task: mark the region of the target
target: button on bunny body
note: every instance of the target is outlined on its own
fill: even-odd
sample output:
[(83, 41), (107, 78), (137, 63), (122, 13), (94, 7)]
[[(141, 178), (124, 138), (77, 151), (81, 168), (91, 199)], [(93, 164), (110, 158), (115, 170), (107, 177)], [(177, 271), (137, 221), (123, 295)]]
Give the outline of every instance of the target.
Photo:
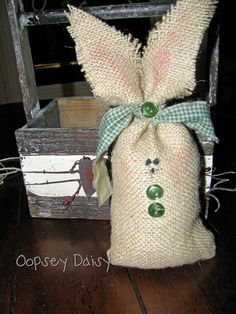
[[(214, 12), (216, 1), (206, 0), (179, 0), (149, 34), (147, 45), (140, 54), (141, 45), (129, 35), (125, 35), (84, 11), (71, 7), (68, 16), (71, 25), (68, 29), (75, 41), (78, 61), (82, 66), (95, 95), (113, 107), (103, 117), (100, 129), (100, 138), (94, 170), (94, 179), (100, 205), (112, 194), (111, 207), (111, 246), (107, 253), (112, 264), (140, 268), (161, 268), (177, 266), (211, 258), (215, 255), (215, 246), (213, 234), (204, 227), (199, 217), (200, 208), (199, 199), (199, 179), (200, 161), (198, 149), (189, 129), (196, 130), (216, 140), (210, 119), (208, 105), (202, 101), (180, 103), (166, 108), (166, 101), (189, 96), (195, 87), (195, 63), (201, 40)], [(104, 153), (112, 143), (112, 184), (108, 175), (103, 158)]]

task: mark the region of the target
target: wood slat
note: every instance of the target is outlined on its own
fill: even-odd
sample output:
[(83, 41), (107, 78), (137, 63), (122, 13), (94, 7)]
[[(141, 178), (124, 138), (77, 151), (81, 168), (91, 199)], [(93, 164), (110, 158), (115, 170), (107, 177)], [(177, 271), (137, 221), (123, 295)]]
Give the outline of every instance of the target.
[(224, 220), (224, 224), (230, 219), (224, 217), (216, 226), (210, 225), (214, 231), (217, 246), (216, 255), (213, 259), (206, 261), (172, 269), (154, 270), (133, 270), (137, 286), (141, 294), (148, 313), (151, 314), (194, 313), (198, 313), (211, 314), (234, 313), (236, 308), (235, 291), (236, 274), (235, 261), (235, 232), (230, 234), (228, 228), (224, 228), (224, 234), (228, 234), (222, 238), (222, 234), (218, 232), (220, 223), (221, 226)]
[(132, 270), (136, 278), (137, 285), (143, 298), (144, 303), (149, 314), (154, 314), (158, 313), (163, 314), (181, 313), (185, 314), (192, 313), (205, 313), (203, 314), (213, 313), (213, 308), (208, 303), (208, 301), (200, 287), (199, 287), (192, 270), (194, 266), (185, 266), (180, 268), (159, 270)]
[(19, 225), (18, 224), (18, 213), (20, 193), (20, 189), (21, 183), (17, 175), (14, 179), (10, 179), (6, 180), (4, 186), (0, 186), (0, 313), (10, 313), (12, 308), (12, 299), (14, 296), (14, 281), (15, 259), (17, 248), (17, 234)]
[(209, 59), (210, 63), (209, 68), (209, 88), (207, 100), (210, 106), (215, 106), (217, 103), (218, 88), (219, 68), (219, 51), (220, 33), (220, 29), (219, 16), (218, 11), (213, 18), (213, 20), (211, 23), (209, 31), (209, 38), (211, 42), (212, 43), (207, 46), (210, 46), (209, 53)]
[[(109, 20), (112, 19), (142, 18), (153, 17), (159, 17), (163, 15), (171, 7), (169, 6), (177, 1), (171, 0), (167, 0), (163, 1), (159, 0), (158, 3), (142, 3), (114, 5), (83, 7), (83, 11), (84, 10), (103, 19)], [(56, 10), (48, 10), (36, 12), (21, 12), (20, 17), (20, 21), (22, 26), (32, 26), (53, 24), (68, 23), (68, 20), (65, 13), (65, 10), (61, 9)]]
[(0, 98), (0, 105), (3, 105), (7, 103), (14, 103), (22, 101), (20, 86), (18, 78), (18, 72), (17, 72), (15, 56), (13, 46), (13, 41), (10, 35), (10, 28), (5, 1), (0, 1), (0, 91), (1, 89)]
[(64, 129), (37, 129), (37, 131), (34, 129), (20, 129), (16, 131), (16, 137), (18, 145), (19, 153), (22, 155), (30, 155), (39, 154), (45, 155), (49, 154), (58, 155), (76, 154), (89, 155), (95, 155), (96, 149), (98, 142), (99, 138), (97, 129), (79, 129), (73, 128), (68, 129), (66, 128)]
[[(60, 129), (60, 128), (43, 129), (18, 129), (16, 132), (16, 137), (18, 145), (19, 153), (23, 155), (32, 155), (37, 154), (41, 155), (48, 154), (54, 154), (63, 155), (72, 154), (95, 155), (99, 139), (98, 128), (91, 129), (67, 128)], [(201, 146), (202, 146), (202, 150), (205, 155), (212, 155), (213, 151), (214, 144), (208, 140), (203, 140)]]
[(57, 100), (53, 100), (43, 109), (38, 112), (35, 116), (35, 117), (30, 120), (23, 128), (24, 129), (28, 128), (33, 129), (39, 129), (56, 128), (60, 128), (60, 121), (58, 108), (57, 104)]
[(63, 128), (97, 128), (98, 130), (102, 118), (106, 110), (101, 104), (98, 100), (93, 97), (83, 97), (78, 98), (62, 98), (58, 99), (58, 105), (60, 117), (60, 126)]
[(56, 258), (67, 259), (67, 265), (64, 273), (62, 263), (56, 267), (51, 266), (45, 267), (39, 266), (36, 271), (33, 267), (17, 267), (17, 283), (15, 308), (17, 309), (17, 314), (34, 313), (56, 313), (60, 314), (71, 313), (91, 314), (130, 313), (141, 313), (140, 308), (131, 284), (124, 268), (111, 266), (109, 272), (107, 272), (107, 264), (103, 262), (101, 267), (89, 266), (75, 266), (74, 259), (74, 254), (78, 254), (76, 259), (77, 265), (79, 262), (78, 256), (81, 255), (84, 261), (87, 257), (90, 261), (92, 256), (96, 261), (98, 257), (106, 258), (106, 251), (109, 246), (110, 227), (109, 223), (104, 221), (62, 220), (27, 220), (21, 223), (21, 232), (20, 234), (21, 244), (18, 252), (28, 258), (36, 256), (43, 258), (47, 256)]
[(61, 97), (79, 96), (92, 96), (91, 88), (90, 87), (88, 83), (84, 81), (79, 81), (77, 82), (61, 83), (46, 85), (37, 86), (38, 93), (39, 95), (39, 99), (45, 100), (49, 100)]
[(76, 197), (69, 208), (67, 210), (64, 204), (66, 198), (60, 197), (42, 197), (35, 195), (28, 195), (28, 199), (30, 206), (30, 212), (32, 217), (49, 218), (65, 219), (65, 218), (69, 219), (80, 218), (85, 219), (106, 220), (110, 220), (110, 208), (108, 200), (104, 205), (99, 208), (97, 198), (91, 197), (93, 198), (88, 199), (85, 197)]
[(27, 28), (22, 28), (19, 23), (18, 18), (19, 13), (23, 8), (23, 2), (20, 0), (6, 0), (7, 9), (11, 30), (11, 35), (13, 38), (13, 43), (14, 47), (17, 66), (23, 101), (24, 108), (27, 121), (29, 121), (36, 113), (40, 109), (39, 106), (38, 95), (37, 90), (32, 59), (29, 41), (28, 36)]

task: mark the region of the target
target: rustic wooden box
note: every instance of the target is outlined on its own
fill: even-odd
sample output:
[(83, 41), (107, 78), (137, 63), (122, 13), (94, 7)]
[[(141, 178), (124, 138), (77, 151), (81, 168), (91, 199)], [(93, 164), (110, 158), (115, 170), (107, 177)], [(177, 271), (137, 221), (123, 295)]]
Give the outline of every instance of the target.
[[(33, 26), (57, 23), (66, 23), (67, 19), (63, 10), (35, 12), (25, 12), (22, 0), (5, 0), (7, 8), (13, 38), (20, 83), (21, 87), (26, 118), (28, 122), (24, 127), (16, 131), (16, 137), (21, 160), (31, 217), (58, 218), (110, 219), (109, 201), (98, 210), (97, 195), (87, 198), (81, 189), (79, 194), (75, 196), (78, 186), (79, 172), (69, 173), (75, 163), (84, 157), (94, 158), (98, 140), (98, 128), (101, 117), (105, 110), (96, 99), (91, 97), (63, 98), (53, 100), (45, 109), (40, 110), (39, 101), (28, 37), (27, 28)], [(84, 8), (88, 11), (104, 19), (136, 18), (151, 17), (155, 18), (164, 14), (174, 1), (169, 0), (166, 4), (155, 4), (147, 3), (104, 6)], [(207, 100), (211, 106), (216, 103), (218, 70), (218, 54), (219, 40), (217, 28), (213, 25), (215, 31), (211, 33), (212, 39), (211, 50), (209, 54), (209, 76), (207, 73), (207, 81), (209, 77), (209, 92), (206, 96)], [(200, 143), (203, 159), (203, 167), (212, 167), (213, 159), (213, 144), (206, 138), (201, 138)], [(207, 187), (210, 183), (209, 177), (203, 175), (203, 186)], [(74, 194), (75, 198), (68, 208), (68, 202)]]
[(42, 110), (29, 122), (22, 128), (16, 131), (16, 138), (21, 159), (21, 162), (31, 215), (32, 217), (59, 218), (82, 218), (105, 219), (109, 218), (109, 201), (98, 210), (97, 198), (95, 193), (91, 198), (86, 197), (82, 187), (69, 207), (67, 208), (68, 202), (77, 190), (80, 176), (78, 170), (78, 165), (75, 166), (74, 173), (70, 173), (70, 170), (76, 162), (80, 160), (84, 157), (95, 158), (96, 149), (98, 142), (98, 129), (101, 118), (105, 110), (94, 97), (71, 97), (65, 98), (55, 99)]

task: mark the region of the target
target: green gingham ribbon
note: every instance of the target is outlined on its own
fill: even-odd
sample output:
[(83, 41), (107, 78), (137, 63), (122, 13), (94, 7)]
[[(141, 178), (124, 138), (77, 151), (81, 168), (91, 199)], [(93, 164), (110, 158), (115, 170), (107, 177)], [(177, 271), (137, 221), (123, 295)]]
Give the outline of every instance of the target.
[(102, 157), (109, 147), (115, 140), (121, 132), (121, 131), (127, 127), (133, 119), (148, 119), (152, 120), (154, 124), (161, 123), (183, 123), (188, 127), (207, 137), (213, 141), (218, 142), (217, 138), (215, 135), (213, 126), (210, 117), (210, 107), (205, 101), (195, 101), (193, 102), (185, 102), (162, 109), (152, 118), (146, 118), (142, 116), (141, 109), (142, 104), (121, 106), (111, 109), (104, 115), (100, 126), (99, 139), (99, 143), (96, 154), (96, 158), (94, 166), (94, 183), (98, 196), (99, 204), (102, 205), (107, 198), (112, 194), (112, 189), (110, 181), (104, 161)]

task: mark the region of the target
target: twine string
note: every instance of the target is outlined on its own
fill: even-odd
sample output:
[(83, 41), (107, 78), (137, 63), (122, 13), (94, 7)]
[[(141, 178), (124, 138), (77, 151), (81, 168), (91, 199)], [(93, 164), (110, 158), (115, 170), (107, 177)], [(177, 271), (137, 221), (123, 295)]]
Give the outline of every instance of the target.
[(10, 157), (8, 158), (0, 159), (0, 186), (4, 184), (6, 178), (11, 175), (15, 174), (19, 172), (22, 172), (22, 170), (21, 168), (13, 167), (7, 167), (6, 168), (5, 163), (11, 162), (18, 161), (21, 159), (18, 157)]
[[(213, 168), (212, 170), (205, 174), (206, 176), (211, 177), (211, 181), (213, 182), (214, 180), (216, 181), (212, 186), (208, 187), (208, 192), (205, 194), (206, 196), (215, 200), (217, 206), (216, 207), (214, 210), (215, 213), (217, 213), (221, 207), (220, 201), (218, 197), (213, 194), (212, 192), (217, 191), (236, 192), (236, 187), (234, 188), (227, 188), (220, 185), (231, 181), (230, 180), (229, 178), (225, 178), (222, 176), (229, 175), (235, 175), (236, 173), (235, 171), (230, 171), (219, 173), (215, 173), (216, 169), (217, 168)], [(205, 217), (206, 220), (208, 217), (209, 210), (208, 206), (206, 206)]]

